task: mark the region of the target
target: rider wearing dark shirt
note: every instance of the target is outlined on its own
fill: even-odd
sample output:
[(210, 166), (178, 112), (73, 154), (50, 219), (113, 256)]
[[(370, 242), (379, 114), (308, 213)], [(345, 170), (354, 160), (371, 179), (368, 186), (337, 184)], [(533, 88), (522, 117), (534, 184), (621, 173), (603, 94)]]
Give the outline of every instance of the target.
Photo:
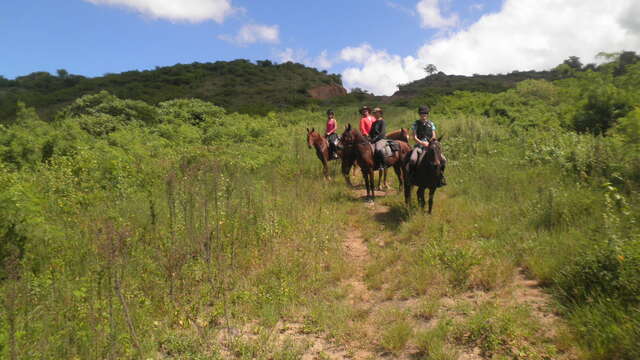
[[(415, 121), (413, 128), (414, 138), (416, 141), (416, 145), (410, 155), (411, 162), (415, 164), (417, 162), (421, 148), (428, 146), (430, 141), (436, 139), (436, 127), (434, 123), (428, 119), (429, 115), (429, 108), (426, 106), (421, 106), (418, 110), (421, 119)], [(447, 160), (442, 153), (441, 155), (442, 176), (440, 180), (439, 186), (442, 186), (446, 185), (446, 180), (444, 176)]]
[(369, 134), (371, 143), (375, 143), (385, 138), (386, 136), (386, 124), (382, 115), (382, 109), (376, 107), (373, 112), (374, 116), (378, 119), (373, 123), (371, 130)]
[(384, 157), (383, 153), (384, 149), (387, 144), (386, 135), (386, 124), (383, 117), (383, 110), (377, 106), (373, 111), (373, 115), (376, 117), (376, 121), (374, 122), (370, 132), (370, 140), (373, 145), (374, 143), (374, 153), (375, 169), (382, 169), (384, 166)]

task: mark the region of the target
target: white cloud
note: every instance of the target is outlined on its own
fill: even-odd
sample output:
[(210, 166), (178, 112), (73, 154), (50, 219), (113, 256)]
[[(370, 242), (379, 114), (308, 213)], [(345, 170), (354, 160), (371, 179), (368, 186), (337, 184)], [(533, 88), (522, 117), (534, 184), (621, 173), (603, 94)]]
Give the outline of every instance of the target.
[(323, 50), (318, 56), (314, 58), (309, 56), (307, 51), (303, 49), (297, 49), (287, 48), (283, 50), (276, 53), (275, 56), (282, 63), (291, 61), (292, 62), (300, 63), (308, 66), (320, 69), (327, 69), (331, 67), (334, 63), (330, 58), (327, 50)]
[(441, 13), (439, 5), (439, 0), (421, 0), (416, 6), (417, 11), (421, 18), (422, 27), (427, 28), (447, 28), (455, 26), (458, 24), (458, 17), (455, 13), (449, 17), (444, 17)]
[(402, 5), (390, 0), (388, 0), (387, 2), (386, 0), (386, 5), (391, 8), (405, 13), (406, 14), (411, 16), (415, 16), (415, 11)]
[(208, 20), (212, 20), (219, 23), (223, 22), (225, 18), (237, 10), (232, 7), (231, 0), (83, 0), (98, 5), (108, 5), (125, 7), (150, 17), (166, 19), (173, 21), (177, 21), (200, 22)]
[(506, 0), (498, 13), (485, 15), (468, 28), (444, 35), (424, 44), (414, 56), (401, 57), (381, 51), (377, 52), (369, 45), (344, 48), (340, 58), (356, 64), (342, 73), (346, 86), (361, 87), (377, 94), (391, 94), (397, 85), (422, 78), (427, 75), (422, 69), (426, 64), (433, 63), (444, 73), (469, 75), (473, 74), (506, 73), (515, 70), (542, 70), (552, 68), (570, 56), (579, 56), (583, 63), (596, 62), (595, 55), (601, 51), (612, 52), (623, 50), (640, 51), (640, 6), (637, 0), (620, 0), (605, 2), (598, 0), (564, 0), (560, 6), (558, 0)]
[(342, 72), (342, 76), (346, 86), (351, 89), (356, 87), (365, 89), (379, 95), (390, 95), (397, 91), (397, 84), (411, 81), (423, 77), (425, 74), (423, 68), (425, 64), (419, 60), (410, 56), (403, 58), (397, 55), (391, 55), (384, 50), (376, 50), (370, 45), (365, 43), (357, 47), (349, 47), (342, 50), (340, 56), (341, 60), (354, 62), (363, 65), (360, 67), (349, 67)]
[(322, 69), (326, 69), (330, 68), (333, 64), (332, 60), (329, 59), (327, 50), (323, 50), (319, 56), (313, 61), (316, 65), (315, 67)]
[(512, 70), (549, 69), (572, 55), (579, 56), (585, 63), (595, 61), (595, 55), (601, 51), (611, 52), (626, 49), (639, 49), (640, 41), (618, 19), (630, 10), (636, 11), (632, 18), (638, 18), (640, 8), (632, 8), (633, 0), (621, 0), (605, 2), (598, 0), (564, 0), (561, 7), (556, 0), (507, 0), (499, 13), (486, 15), (467, 29), (458, 32), (449, 37), (441, 38), (426, 44), (418, 51), (418, 57), (436, 65), (445, 72), (459, 74), (512, 72)]
[(343, 49), (340, 53), (340, 59), (344, 61), (348, 61), (363, 64), (367, 61), (369, 57), (373, 55), (373, 49), (370, 44), (365, 43), (357, 47), (347, 47)]
[(235, 36), (223, 35), (218, 36), (219, 39), (233, 43), (240, 46), (244, 46), (258, 42), (269, 43), (279, 43), (279, 29), (278, 25), (271, 26), (255, 24), (247, 24), (242, 27)]

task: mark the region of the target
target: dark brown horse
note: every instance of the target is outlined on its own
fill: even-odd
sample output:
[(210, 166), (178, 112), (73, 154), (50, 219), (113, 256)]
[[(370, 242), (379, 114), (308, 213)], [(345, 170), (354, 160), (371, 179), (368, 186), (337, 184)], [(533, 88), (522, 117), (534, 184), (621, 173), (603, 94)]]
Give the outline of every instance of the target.
[(316, 154), (319, 159), (322, 163), (323, 168), (323, 172), (325, 179), (330, 179), (329, 174), (328, 167), (328, 163), (331, 159), (329, 157), (329, 144), (326, 138), (317, 132), (313, 127), (310, 131), (307, 127), (307, 143), (309, 148), (315, 147)]
[(405, 180), (404, 185), (405, 201), (408, 206), (411, 204), (411, 190), (414, 185), (418, 187), (417, 193), (419, 205), (424, 209), (425, 203), (424, 193), (425, 189), (429, 189), (428, 211), (431, 215), (433, 204), (433, 199), (442, 175), (442, 151), (440, 141), (442, 138), (430, 142), (428, 148), (424, 149), (424, 153), (418, 159), (417, 164), (413, 165), (409, 162), (409, 153), (405, 159)]
[(374, 182), (373, 169), (374, 165), (373, 148), (367, 139), (363, 137), (359, 131), (352, 128), (349, 123), (341, 137), (340, 143), (343, 149), (343, 167), (342, 165), (343, 174), (348, 174), (351, 166), (354, 162), (360, 167), (364, 180), (368, 199), (373, 200), (375, 196), (374, 189)]
[[(400, 150), (393, 153), (393, 155), (385, 158), (385, 162), (389, 165), (393, 167), (395, 173), (398, 179), (399, 185), (399, 189), (402, 189), (404, 176), (404, 161), (407, 155), (411, 150), (411, 149), (407, 142), (399, 140), (394, 140)], [(383, 190), (388, 188), (387, 179), (387, 172), (388, 168), (385, 169), (379, 172), (378, 189)]]

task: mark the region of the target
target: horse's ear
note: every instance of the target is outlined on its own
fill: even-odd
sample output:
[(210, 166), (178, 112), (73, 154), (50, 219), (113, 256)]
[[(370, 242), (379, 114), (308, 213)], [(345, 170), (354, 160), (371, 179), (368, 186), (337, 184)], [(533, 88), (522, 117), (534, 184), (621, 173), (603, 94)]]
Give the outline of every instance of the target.
[(351, 125), (349, 122), (346, 128), (346, 130), (351, 130)]
[(307, 133), (311, 132), (309, 130), (309, 128), (306, 128)]
[(312, 127), (311, 132), (314, 132), (315, 130), (316, 129)]

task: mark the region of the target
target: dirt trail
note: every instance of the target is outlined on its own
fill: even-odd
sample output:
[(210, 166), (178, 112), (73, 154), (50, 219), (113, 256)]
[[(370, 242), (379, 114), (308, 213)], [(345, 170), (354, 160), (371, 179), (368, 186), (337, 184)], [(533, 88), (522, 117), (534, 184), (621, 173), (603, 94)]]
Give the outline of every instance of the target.
[[(354, 323), (357, 333), (349, 335), (350, 339), (339, 345), (321, 333), (307, 333), (301, 323), (280, 322), (274, 330), (278, 342), (283, 343), (286, 338), (300, 344), (306, 344), (306, 352), (301, 356), (303, 360), (322, 359), (344, 359), (359, 360), (384, 358), (389, 359), (417, 359), (423, 355), (415, 345), (409, 341), (401, 352), (393, 354), (382, 350), (378, 342), (386, 327), (378, 321), (388, 313), (414, 314), (408, 318), (413, 331), (422, 331), (434, 328), (439, 321), (444, 319), (465, 320), (457, 308), (463, 303), (470, 303), (475, 307), (492, 298), (505, 305), (525, 305), (531, 308), (532, 315), (543, 324), (548, 331), (555, 335), (557, 316), (550, 311), (550, 296), (542, 291), (537, 281), (528, 279), (520, 269), (504, 294), (490, 293), (477, 290), (459, 294), (452, 298), (446, 296), (438, 299), (439, 307), (435, 314), (427, 318), (414, 315), (420, 313), (420, 307), (424, 305), (424, 298), (420, 297), (405, 298), (399, 297), (395, 294), (385, 294), (384, 288), (370, 289), (365, 281), (368, 267), (375, 261), (369, 251), (369, 246), (386, 247), (385, 242), (381, 239), (370, 239), (373, 244), (368, 244), (357, 224), (349, 223), (343, 242), (344, 255), (351, 268), (350, 276), (339, 284), (347, 295), (346, 301), (355, 311), (364, 315)], [(358, 206), (365, 206), (370, 214), (387, 230), (391, 229), (387, 223), (393, 215), (390, 208), (381, 204), (386, 192), (375, 192), (379, 199), (374, 203), (362, 203)], [(455, 351), (457, 359), (472, 360), (483, 359), (478, 347), (465, 348), (460, 347)], [(352, 190), (354, 199), (362, 200), (366, 194), (364, 190)]]

